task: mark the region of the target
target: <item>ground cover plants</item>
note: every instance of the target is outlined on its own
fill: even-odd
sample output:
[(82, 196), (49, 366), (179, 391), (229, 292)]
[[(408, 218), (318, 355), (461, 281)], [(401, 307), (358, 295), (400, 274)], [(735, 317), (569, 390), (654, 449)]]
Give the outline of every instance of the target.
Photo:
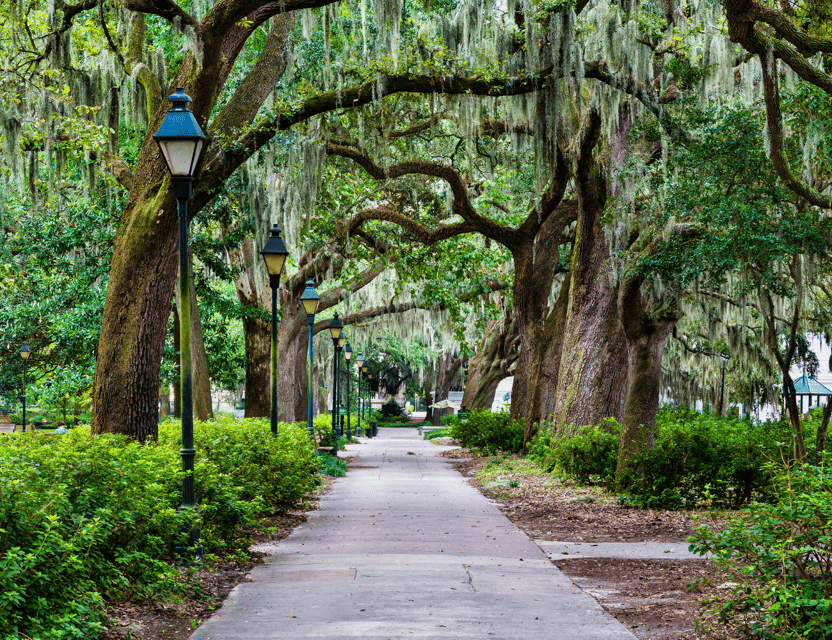
[(319, 481), (319, 467), (303, 424), (280, 425), (278, 438), (272, 438), (265, 420), (238, 420), (228, 417), (212, 423), (195, 423), (197, 516), (181, 510), (180, 423), (171, 421), (160, 424), (158, 442), (137, 443), (120, 436), (91, 436), (89, 427), (79, 427), (61, 436), (31, 434), (0, 437), (0, 637), (56, 639), (98, 636), (107, 624), (106, 603), (180, 598), (194, 588), (187, 571), (175, 566), (176, 548), (183, 545), (183, 535), (193, 523), (201, 526), (205, 564), (248, 559), (250, 543), (260, 520), (294, 507)]
[(753, 503), (746, 513), (737, 514), (726, 522), (714, 522), (699, 527), (692, 538), (692, 549), (702, 554), (710, 552), (719, 566), (730, 576), (733, 587), (726, 595), (713, 599), (722, 619), (734, 622), (751, 637), (788, 640), (800, 638), (822, 639), (832, 637), (832, 535), (828, 526), (832, 519), (832, 475), (828, 467), (829, 456), (823, 456), (820, 466), (805, 465), (793, 468), (786, 464), (770, 469), (773, 479), (771, 501)]

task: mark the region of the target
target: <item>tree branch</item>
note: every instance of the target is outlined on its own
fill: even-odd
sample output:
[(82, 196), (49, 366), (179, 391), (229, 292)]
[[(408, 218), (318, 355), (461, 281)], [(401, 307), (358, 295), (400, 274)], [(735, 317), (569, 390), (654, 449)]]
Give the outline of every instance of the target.
[(779, 93), (779, 86), (773, 52), (770, 50), (759, 55), (763, 73), (763, 79), (769, 139), (770, 158), (776, 173), (788, 188), (816, 206), (827, 209), (832, 208), (832, 198), (824, 196), (798, 179), (791, 170), (783, 152), (783, 135)]

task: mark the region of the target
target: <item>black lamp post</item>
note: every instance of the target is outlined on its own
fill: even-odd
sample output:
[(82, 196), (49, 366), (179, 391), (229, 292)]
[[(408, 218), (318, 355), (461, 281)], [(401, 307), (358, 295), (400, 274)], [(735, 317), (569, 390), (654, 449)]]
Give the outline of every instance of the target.
[[(369, 383), (368, 374), (369, 368), (367, 362), (365, 361), (361, 368), (364, 375), (365, 385), (369, 395)], [(366, 408), (369, 402), (365, 401), (362, 408), (362, 413)], [(366, 422), (367, 416), (363, 416)], [(366, 432), (366, 426), (365, 429)]]
[(306, 287), (301, 297), (301, 302), (307, 315), (308, 331), (308, 387), (307, 391), (308, 395), (308, 422), (307, 427), (310, 438), (314, 444), (314, 433), (312, 411), (313, 383), (313, 363), (312, 340), (314, 319), (320, 299), (314, 287), (312, 279), (306, 281)]
[[(207, 140), (188, 105), (191, 100), (180, 86), (168, 99), (172, 104), (154, 138), (159, 146), (171, 175), (173, 195), (177, 201), (179, 224), (179, 286), (181, 398), (182, 448), (180, 452), (183, 470), (186, 474), (183, 479), (181, 509), (196, 509), (193, 472), (195, 454), (193, 432), (193, 409), (191, 361), (189, 280), (190, 272), (188, 245), (188, 200), (192, 194), (193, 176), (203, 148)], [(200, 538), (200, 528), (190, 530), (188, 548), (196, 548)], [(202, 554), (197, 549), (197, 557)]]
[(364, 358), (362, 352), (359, 351), (356, 361), (358, 371), (357, 380), (358, 389), (357, 390), (357, 429), (356, 434), (361, 435), (362, 400), (361, 395), (361, 378), (362, 368), (364, 364)]
[(30, 349), (28, 345), (24, 343), (20, 349), (20, 354), (23, 361), (23, 384), (22, 407), (22, 431), (25, 432), (26, 428), (26, 408), (27, 372), (28, 359), (30, 354)]
[(338, 382), (337, 389), (339, 413), (338, 436), (343, 435), (343, 419), (341, 416), (340, 411), (343, 403), (342, 400), (342, 378), (341, 357), (347, 342), (346, 336), (342, 331), (339, 336), (337, 354), (337, 378)]
[(373, 372), (368, 372), (367, 376), (368, 380), (368, 420), (372, 421), (373, 416), (372, 413), (372, 391), (373, 393), (372, 385), (372, 381), (374, 376)]
[(339, 318), (339, 314), (336, 312), (329, 326), (333, 343), (334, 351), (333, 371), (332, 408), (332, 442), (333, 446), (337, 446), (337, 436), (336, 432), (338, 423), (338, 364), (340, 352), (339, 344), (343, 326)]
[(271, 434), (276, 437), (278, 433), (277, 387), (277, 290), (280, 284), (280, 277), (288, 252), (284, 242), (280, 236), (281, 231), (277, 226), (273, 226), (270, 230), (269, 238), (260, 253), (263, 257), (269, 274), (269, 279), (272, 296), (271, 321), (271, 405), (270, 412)]
[(346, 373), (347, 371), (346, 380), (347, 385), (346, 388), (346, 418), (347, 426), (346, 433), (347, 441), (350, 441), (352, 437), (350, 419), (351, 421), (350, 409), (351, 411), (350, 386), (350, 379), (351, 375), (350, 362), (352, 354), (352, 349), (348, 341), (344, 348), (344, 355), (346, 362)]

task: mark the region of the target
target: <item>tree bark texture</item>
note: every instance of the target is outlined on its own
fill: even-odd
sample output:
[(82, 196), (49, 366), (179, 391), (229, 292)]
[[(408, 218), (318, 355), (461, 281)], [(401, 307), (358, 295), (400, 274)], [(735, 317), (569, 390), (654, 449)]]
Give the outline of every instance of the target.
[(630, 455), (653, 445), (656, 420), (659, 407), (661, 384), (661, 365), (664, 348), (673, 327), (681, 316), (674, 307), (658, 313), (648, 313), (639, 291), (641, 280), (631, 280), (623, 283), (620, 301), (620, 313), (629, 348), (628, 387), (623, 417), (616, 473), (616, 478), (620, 479), (628, 466)]
[[(211, 395), (211, 383), (207, 357), (201, 326), (201, 315), (195, 290), (193, 270), (189, 277), (189, 293), (191, 302), (190, 325), (190, 337), (192, 365), (192, 390), (193, 410), (195, 419), (203, 421), (213, 417), (213, 411)], [(193, 264), (192, 255), (188, 263)], [(179, 306), (177, 297), (177, 310)]]
[(591, 112), (582, 135), (575, 173), (580, 212), (571, 261), (569, 298), (560, 364), (553, 422), (558, 433), (570, 438), (579, 426), (599, 424), (604, 417), (622, 418), (626, 386), (628, 359), (626, 340), (619, 322), (617, 303), (617, 285), (609, 273), (609, 247), (599, 218), (604, 208), (607, 195), (606, 181), (594, 165), (591, 154), (600, 134), (600, 119), (597, 113)]
[[(169, 105), (163, 104), (153, 113), (148, 113), (148, 134), (141, 148), (134, 179), (114, 242), (112, 262), (99, 342), (92, 396), (92, 433), (121, 433), (141, 441), (157, 436), (159, 375), (167, 318), (177, 273), (177, 207), (171, 193), (170, 178), (152, 135), (161, 124)], [(252, 24), (241, 28), (237, 19), (212, 14), (199, 32), (204, 50), (214, 52), (205, 56), (201, 68), (196, 65), (191, 54), (187, 55), (172, 85), (185, 87), (193, 99), (194, 116), (209, 136), (251, 121), (285, 69), (285, 55), (291, 32), (291, 18), (284, 16), (275, 20), (263, 51), (253, 71), (240, 86), (231, 101), (208, 128), (207, 118), (247, 38), (270, 14), (252, 14)], [(230, 162), (223, 150), (209, 145), (194, 183), (194, 193), (189, 203), (189, 217), (200, 210), (245, 158)]]
[(462, 405), (469, 409), (490, 409), (493, 404), (497, 387), (502, 380), (512, 374), (511, 368), (519, 356), (517, 346), (519, 337), (512, 307), (507, 307), (502, 318), (496, 321), (490, 321), (476, 353), (469, 363), (469, 374), (463, 396)]

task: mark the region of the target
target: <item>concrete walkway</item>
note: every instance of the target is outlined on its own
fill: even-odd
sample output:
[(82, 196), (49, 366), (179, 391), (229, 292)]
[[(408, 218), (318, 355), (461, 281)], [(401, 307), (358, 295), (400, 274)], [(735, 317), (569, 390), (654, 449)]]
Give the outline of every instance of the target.
[(306, 523), (268, 550), (274, 555), (231, 592), (224, 605), (191, 636), (192, 640), (283, 638), (483, 638), (569, 640), (631, 639), (635, 637), (551, 564), (544, 553), (437, 453), (445, 448), (420, 439), (415, 428), (381, 429), (377, 438), (349, 447), (348, 454), (354, 456), (347, 478), (338, 479)]

